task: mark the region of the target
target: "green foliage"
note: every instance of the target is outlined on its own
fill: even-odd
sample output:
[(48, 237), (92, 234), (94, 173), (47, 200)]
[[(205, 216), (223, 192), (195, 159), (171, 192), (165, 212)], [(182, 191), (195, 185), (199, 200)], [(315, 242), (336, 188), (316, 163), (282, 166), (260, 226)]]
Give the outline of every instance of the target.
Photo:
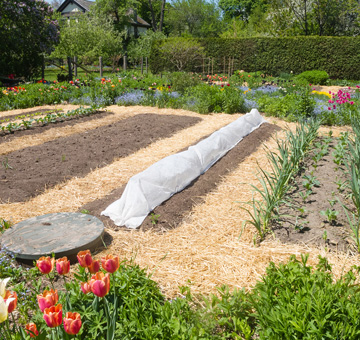
[(329, 80), (329, 76), (326, 71), (312, 70), (311, 71), (307, 71), (303, 72), (297, 76), (297, 80), (303, 81), (308, 84), (319, 85), (326, 85), (328, 78)]
[(30, 0), (1, 0), (0, 5), (0, 75), (7, 76), (14, 73), (16, 77), (22, 77), (29, 79), (39, 74), (42, 64), (44, 54), (48, 54), (52, 51), (54, 46), (58, 41), (58, 24), (53, 15), (53, 11), (50, 5), (43, 0), (36, 1)]
[[(267, 74), (278, 75), (283, 72), (298, 74), (308, 70), (323, 70), (327, 72), (331, 78), (346, 79), (360, 79), (360, 70), (357, 66), (360, 62), (360, 55), (353, 52), (360, 50), (360, 37), (315, 37), (258, 38), (220, 39), (211, 38), (195, 40), (204, 48), (204, 55), (207, 57), (213, 57), (222, 60), (222, 58), (232, 56), (237, 60), (236, 69), (241, 69), (251, 72), (261, 70)], [(164, 57), (161, 47), (164, 42), (155, 42), (152, 48), (152, 52), (150, 60), (150, 68), (154, 73), (158, 73), (164, 70), (169, 70), (174, 69), (171, 61)], [(189, 63), (187, 69), (194, 71), (199, 62), (196, 61)], [(186, 39), (176, 41), (179, 45), (186, 41)]]
[(119, 31), (115, 29), (111, 19), (107, 17), (96, 15), (92, 12), (87, 15), (82, 15), (77, 18), (68, 22), (64, 19), (61, 23), (60, 41), (55, 50), (50, 57), (55, 58), (65, 58), (69, 56), (78, 56), (81, 64), (81, 58), (85, 60), (98, 60), (99, 56), (103, 57), (105, 61), (111, 61), (113, 65), (115, 64), (123, 53), (123, 40), (125, 36), (125, 31)]
[(237, 113), (241, 112), (245, 113), (246, 109), (244, 99), (240, 94), (240, 92), (237, 88), (229, 86), (210, 86), (206, 84), (202, 84), (187, 90), (186, 94), (187, 100), (187, 105), (189, 109), (200, 113), (205, 114), (213, 112)]
[(136, 39), (132, 39), (127, 48), (128, 54), (130, 58), (138, 59), (142, 57), (150, 57), (151, 49), (151, 47), (154, 41), (159, 40), (165, 39), (165, 35), (161, 32), (155, 32), (151, 30), (147, 30), (146, 33), (140, 35), (140, 37)]
[(166, 21), (171, 31), (171, 35), (176, 36), (180, 36), (182, 35), (196, 37), (217, 37), (222, 30), (223, 25), (221, 19), (221, 14), (215, 2), (202, 0), (173, 0), (166, 16)]
[(302, 260), (298, 261), (293, 255), (288, 263), (277, 266), (273, 263), (268, 266), (265, 276), (256, 285), (252, 293), (251, 300), (255, 310), (255, 317), (258, 323), (258, 329), (259, 339), (275, 340), (282, 339), (341, 339), (354, 340), (360, 337), (360, 321), (358, 317), (358, 311), (360, 307), (360, 295), (355, 281), (359, 271), (358, 266), (335, 282), (331, 271), (331, 267), (325, 258), (319, 258), (319, 263), (314, 271), (307, 263), (308, 256), (302, 255)]
[(172, 72), (168, 77), (171, 84), (173, 90), (176, 91), (183, 93), (185, 92), (185, 90), (191, 87), (199, 85), (201, 81), (200, 80), (196, 75), (187, 73), (185, 72)]

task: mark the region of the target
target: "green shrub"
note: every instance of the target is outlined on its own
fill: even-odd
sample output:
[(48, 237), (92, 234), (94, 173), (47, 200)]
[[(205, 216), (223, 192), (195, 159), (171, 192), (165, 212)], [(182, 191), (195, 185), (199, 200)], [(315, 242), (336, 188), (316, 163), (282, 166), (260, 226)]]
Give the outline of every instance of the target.
[(302, 81), (302, 80), (306, 82), (307, 83), (318, 85), (325, 85), (329, 77), (328, 73), (325, 71), (314, 70), (310, 71), (307, 71), (303, 72), (296, 77), (298, 80)]
[(300, 262), (293, 255), (288, 263), (277, 266), (272, 262), (268, 267), (262, 281), (257, 283), (250, 298), (254, 308), (258, 326), (259, 339), (275, 340), (282, 339), (336, 339), (351, 340), (360, 339), (360, 320), (359, 316), (360, 296), (355, 274), (359, 274), (360, 267), (357, 267), (335, 282), (327, 259), (319, 257), (319, 263), (315, 269), (307, 265), (308, 255), (304, 255)]
[(201, 82), (200, 78), (198, 76), (194, 76), (194, 74), (190, 74), (185, 72), (173, 72), (168, 77), (171, 84), (173, 90), (176, 91), (183, 93), (188, 87), (192, 87), (200, 84)]

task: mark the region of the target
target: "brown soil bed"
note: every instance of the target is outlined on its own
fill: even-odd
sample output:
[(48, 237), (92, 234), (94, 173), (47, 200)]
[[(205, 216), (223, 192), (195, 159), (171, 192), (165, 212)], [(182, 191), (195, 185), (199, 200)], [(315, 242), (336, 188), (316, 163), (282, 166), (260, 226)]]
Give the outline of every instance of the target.
[[(19, 137), (37, 134), (51, 129), (56, 129), (60, 127), (69, 126), (74, 126), (80, 122), (84, 122), (102, 118), (113, 114), (115, 113), (103, 111), (98, 112), (93, 114), (89, 116), (81, 116), (68, 118), (67, 120), (61, 122), (51, 123), (47, 125), (42, 126), (38, 125), (26, 130), (20, 130), (13, 133), (1, 134), (0, 137), (0, 144), (3, 143), (8, 142)], [(50, 110), (45, 110), (48, 111)]]
[[(350, 251), (354, 249), (354, 244), (350, 237), (351, 232), (345, 212), (338, 199), (344, 204), (351, 208), (351, 202), (345, 198), (348, 193), (341, 188), (335, 182), (344, 182), (346, 179), (344, 168), (334, 163), (334, 158), (332, 154), (335, 141), (329, 143), (329, 153), (320, 160), (316, 169), (313, 166), (314, 162), (311, 157), (319, 150), (314, 149), (305, 160), (303, 170), (296, 179), (295, 188), (286, 198), (290, 205), (283, 205), (280, 209), (280, 220), (275, 223), (273, 231), (276, 238), (287, 244), (313, 245), (326, 248), (333, 251)], [(312, 192), (305, 200), (301, 195), (305, 194), (307, 190), (304, 186), (304, 175), (315, 176), (320, 184), (313, 187)], [(320, 211), (326, 211), (328, 208), (338, 212), (336, 220), (330, 223), (326, 216), (322, 215)]]
[[(147, 217), (139, 229), (143, 230), (153, 229), (160, 232), (175, 228), (187, 217), (194, 206), (203, 202), (205, 195), (215, 189), (224, 176), (233, 171), (242, 161), (259, 147), (276, 131), (281, 129), (274, 125), (265, 123), (245, 138), (207, 171), (191, 183), (187, 188), (176, 194), (156, 208), (152, 213), (158, 217), (151, 217), (151, 214)], [(84, 205), (80, 210), (88, 210), (91, 215), (95, 215), (103, 221), (107, 227), (117, 230), (120, 228), (126, 230), (126, 227), (118, 227), (107, 217), (99, 215), (111, 203), (120, 198), (126, 186), (122, 186), (103, 198)]]
[(56, 139), (43, 144), (19, 150), (0, 157), (0, 201), (7, 202), (15, 202), (24, 201), (40, 193), (46, 188), (52, 187), (56, 184), (74, 177), (82, 177), (93, 169), (106, 166), (118, 158), (124, 157), (138, 150), (147, 146), (157, 140), (171, 136), (176, 132), (200, 122), (201, 118), (182, 116), (149, 114), (137, 115), (106, 126), (101, 127), (78, 134)]

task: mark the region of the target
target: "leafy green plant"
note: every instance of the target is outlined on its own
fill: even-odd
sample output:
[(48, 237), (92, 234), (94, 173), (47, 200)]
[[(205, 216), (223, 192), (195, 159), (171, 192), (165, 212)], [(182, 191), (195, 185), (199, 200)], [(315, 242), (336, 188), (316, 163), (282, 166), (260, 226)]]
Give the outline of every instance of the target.
[(323, 211), (320, 212), (321, 215), (326, 217), (328, 221), (330, 224), (334, 224), (336, 222), (339, 212), (333, 209), (329, 208), (327, 210)]
[(331, 266), (325, 258), (319, 257), (319, 262), (315, 269), (307, 265), (308, 255), (301, 255), (300, 261), (293, 255), (288, 263), (278, 265), (270, 263), (262, 280), (257, 283), (249, 298), (253, 306), (257, 325), (256, 331), (259, 339), (275, 340), (284, 339), (341, 339), (354, 340), (359, 337), (358, 307), (360, 309), (360, 294), (356, 283), (359, 273), (359, 267), (355, 267), (338, 280), (334, 280)]
[(160, 216), (159, 214), (151, 213), (149, 217), (150, 217), (151, 224), (156, 225), (158, 222), (158, 220)]
[(318, 181), (316, 177), (311, 174), (308, 174), (303, 176), (304, 181), (302, 183), (304, 187), (308, 190), (310, 190), (314, 187), (318, 187), (320, 186), (320, 182)]
[(325, 71), (313, 70), (311, 71), (307, 71), (303, 72), (297, 76), (297, 79), (303, 81), (308, 84), (325, 85), (329, 77), (328, 73)]

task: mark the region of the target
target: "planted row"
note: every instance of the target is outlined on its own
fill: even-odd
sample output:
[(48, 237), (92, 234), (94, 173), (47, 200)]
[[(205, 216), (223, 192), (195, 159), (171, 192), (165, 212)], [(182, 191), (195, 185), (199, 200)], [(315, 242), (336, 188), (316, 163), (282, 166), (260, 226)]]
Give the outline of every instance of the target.
[(47, 113), (44, 117), (36, 118), (32, 118), (28, 120), (23, 120), (19, 123), (15, 122), (11, 122), (6, 125), (0, 126), (2, 134), (11, 133), (21, 130), (25, 130), (35, 126), (36, 125), (44, 126), (50, 123), (54, 123), (79, 117), (84, 116), (88, 116), (97, 113), (101, 107), (96, 105), (92, 105), (91, 107), (87, 108), (81, 107), (67, 112)]

